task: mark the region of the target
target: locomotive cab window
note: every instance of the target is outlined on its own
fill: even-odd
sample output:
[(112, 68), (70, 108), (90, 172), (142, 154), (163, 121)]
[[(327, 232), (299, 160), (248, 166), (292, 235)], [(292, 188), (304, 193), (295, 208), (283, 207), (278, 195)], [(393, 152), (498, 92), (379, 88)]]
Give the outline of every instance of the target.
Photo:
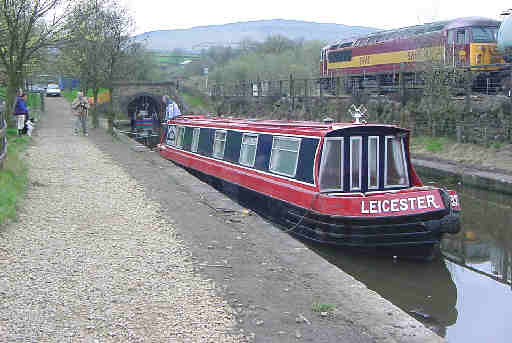
[(384, 180), (386, 188), (409, 186), (408, 170), (406, 162), (404, 144), (403, 138), (394, 136), (385, 136), (385, 163)]
[(498, 28), (494, 27), (474, 27), (471, 29), (472, 33), (472, 42), (477, 43), (496, 43), (497, 39)]

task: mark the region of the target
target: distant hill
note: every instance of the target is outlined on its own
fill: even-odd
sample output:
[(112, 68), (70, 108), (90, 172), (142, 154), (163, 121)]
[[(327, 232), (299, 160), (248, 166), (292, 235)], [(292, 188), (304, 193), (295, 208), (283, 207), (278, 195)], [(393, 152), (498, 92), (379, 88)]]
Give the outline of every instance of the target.
[(213, 46), (236, 46), (238, 42), (247, 39), (263, 42), (268, 36), (280, 34), (291, 39), (320, 40), (332, 43), (345, 38), (362, 35), (376, 31), (377, 29), (368, 27), (356, 26), (349, 26), (340, 24), (320, 23), (290, 20), (276, 19), (272, 20), (265, 20), (233, 23), (223, 25), (201, 26), (188, 29), (166, 30), (152, 31), (135, 36), (139, 41), (146, 40), (148, 44), (148, 48), (152, 50), (169, 51), (177, 48), (189, 51), (196, 51)]

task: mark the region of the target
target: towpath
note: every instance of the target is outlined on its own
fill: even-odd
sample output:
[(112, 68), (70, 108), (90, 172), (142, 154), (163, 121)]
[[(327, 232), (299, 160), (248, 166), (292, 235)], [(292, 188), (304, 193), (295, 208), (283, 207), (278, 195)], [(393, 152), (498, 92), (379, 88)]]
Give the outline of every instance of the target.
[[(0, 342), (234, 342), (397, 342), (443, 342), (435, 334), (353, 278), (324, 260), (299, 242), (244, 209), (223, 195), (170, 162), (149, 151), (136, 153), (101, 130), (91, 130), (90, 137), (72, 136), (68, 104), (62, 99), (48, 99), (47, 111), (27, 156), (30, 165), (28, 194), (18, 221), (0, 229)], [(329, 305), (330, 311), (324, 314), (314, 311), (320, 304)]]

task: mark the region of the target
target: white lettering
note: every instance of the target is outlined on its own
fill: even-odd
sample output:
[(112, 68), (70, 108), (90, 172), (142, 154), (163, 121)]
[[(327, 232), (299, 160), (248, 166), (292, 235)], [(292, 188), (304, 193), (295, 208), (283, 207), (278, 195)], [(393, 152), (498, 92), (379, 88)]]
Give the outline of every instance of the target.
[(409, 204), (409, 210), (414, 210), (415, 208), (414, 204), (417, 199), (415, 198), (408, 198)]
[(382, 203), (382, 208), (383, 212), (389, 212), (390, 210), (390, 201), (388, 200), (384, 200)]
[(394, 212), (398, 212), (399, 210), (399, 201), (398, 199), (395, 199), (391, 200), (391, 211)]
[(433, 207), (437, 209), (441, 207), (435, 202), (435, 197), (432, 195), (428, 195), (426, 196), (427, 202), (427, 207), (429, 208)]
[(419, 209), (425, 209), (426, 207), (426, 200), (424, 196), (417, 198), (418, 206)]
[(370, 213), (375, 214), (379, 213), (377, 207), (377, 205), (378, 201), (370, 201)]
[[(411, 211), (416, 210), (433, 208), (437, 209), (442, 207), (437, 203), (434, 195), (426, 195), (410, 198), (377, 200), (363, 201), (361, 203), (361, 214), (376, 214), (392, 212)], [(451, 206), (459, 206), (457, 195), (451, 195)]]
[(369, 210), (368, 211), (365, 207), (365, 203), (363, 200), (361, 203), (361, 213), (364, 214), (368, 214), (370, 213)]
[(454, 207), (459, 207), (459, 202), (458, 195), (450, 195), (451, 202), (451, 206)]
[(403, 211), (404, 211), (408, 210), (408, 206), (407, 199), (400, 199), (400, 210)]

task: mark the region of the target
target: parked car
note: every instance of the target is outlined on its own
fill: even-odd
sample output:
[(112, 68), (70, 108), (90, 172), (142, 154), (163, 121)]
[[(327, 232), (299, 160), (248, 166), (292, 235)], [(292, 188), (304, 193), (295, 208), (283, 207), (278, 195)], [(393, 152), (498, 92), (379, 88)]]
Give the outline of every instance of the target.
[(42, 85), (38, 84), (35, 84), (28, 87), (29, 91), (34, 92), (44, 92), (46, 88)]
[(46, 95), (47, 97), (52, 96), (61, 96), (61, 91), (58, 84), (48, 84), (46, 91)]

